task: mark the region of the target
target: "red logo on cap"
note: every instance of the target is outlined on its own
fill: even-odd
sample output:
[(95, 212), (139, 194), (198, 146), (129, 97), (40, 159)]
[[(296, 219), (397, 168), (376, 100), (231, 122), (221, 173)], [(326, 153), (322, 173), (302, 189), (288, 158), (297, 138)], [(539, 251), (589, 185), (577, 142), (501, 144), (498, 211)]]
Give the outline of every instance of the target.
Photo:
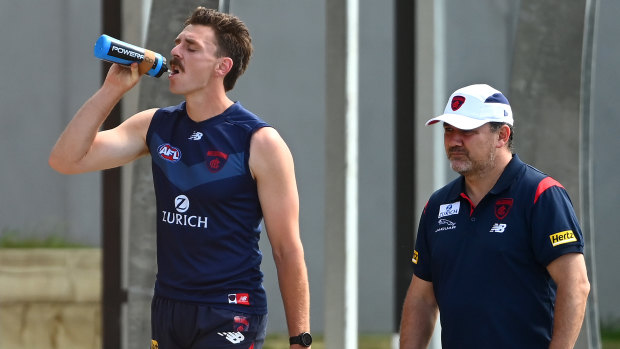
[(456, 96), (452, 98), (451, 107), (454, 112), (455, 111), (459, 109), (464, 103), (465, 101), (465, 97), (463, 96)]

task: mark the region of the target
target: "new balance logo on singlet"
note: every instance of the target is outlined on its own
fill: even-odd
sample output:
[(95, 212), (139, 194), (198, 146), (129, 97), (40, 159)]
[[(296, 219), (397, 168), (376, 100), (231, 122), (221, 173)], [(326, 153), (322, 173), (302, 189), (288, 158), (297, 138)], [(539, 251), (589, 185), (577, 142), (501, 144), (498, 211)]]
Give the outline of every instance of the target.
[(195, 141), (202, 139), (203, 135), (203, 133), (202, 132), (194, 131), (190, 137), (187, 139), (192, 140), (197, 140)]

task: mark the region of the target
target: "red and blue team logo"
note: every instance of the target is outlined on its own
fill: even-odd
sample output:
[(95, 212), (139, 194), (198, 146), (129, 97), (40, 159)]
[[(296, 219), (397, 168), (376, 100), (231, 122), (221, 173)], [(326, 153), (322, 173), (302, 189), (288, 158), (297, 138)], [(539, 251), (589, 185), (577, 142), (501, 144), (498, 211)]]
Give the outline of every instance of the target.
[(451, 109), (454, 111), (458, 110), (464, 103), (465, 101), (465, 97), (463, 96), (454, 96), (451, 103)]
[(513, 205), (513, 201), (515, 201), (511, 198), (504, 198), (496, 201), (495, 208), (495, 214), (498, 219), (504, 219), (508, 214)]
[(206, 157), (206, 163), (209, 171), (213, 173), (217, 172), (223, 168), (228, 158), (228, 154), (218, 151), (212, 150), (207, 152)]
[(164, 144), (159, 146), (158, 151), (159, 156), (164, 159), (173, 163), (179, 161), (181, 158), (181, 151), (177, 148), (174, 147), (169, 144)]
[(250, 322), (246, 316), (234, 316), (234, 326), (233, 330), (239, 332), (244, 332), (248, 330), (250, 326)]

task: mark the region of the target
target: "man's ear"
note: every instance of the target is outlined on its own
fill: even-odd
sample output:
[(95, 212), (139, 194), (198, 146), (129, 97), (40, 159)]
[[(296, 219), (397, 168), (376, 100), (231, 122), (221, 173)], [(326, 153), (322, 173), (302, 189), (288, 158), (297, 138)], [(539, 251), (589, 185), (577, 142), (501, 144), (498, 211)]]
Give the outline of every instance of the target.
[(218, 58), (219, 62), (216, 67), (216, 72), (218, 76), (222, 76), (223, 77), (232, 69), (233, 63), (232, 59), (229, 57), (220, 57), (222, 58)]
[(498, 148), (504, 147), (507, 143), (508, 144), (511, 132), (510, 127), (505, 124), (500, 127), (500, 128), (498, 132)]

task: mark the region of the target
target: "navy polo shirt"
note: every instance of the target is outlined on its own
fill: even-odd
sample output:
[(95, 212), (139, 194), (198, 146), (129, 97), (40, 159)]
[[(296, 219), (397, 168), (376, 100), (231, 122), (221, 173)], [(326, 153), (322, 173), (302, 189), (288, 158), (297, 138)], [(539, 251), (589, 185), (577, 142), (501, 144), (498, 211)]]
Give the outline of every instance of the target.
[(428, 201), (420, 220), (413, 261), (415, 275), (432, 283), (441, 316), (443, 348), (547, 348), (551, 338), (556, 287), (545, 267), (564, 253), (583, 253), (583, 237), (570, 199), (561, 184), (538, 170), (524, 163), (515, 154), (492, 190), (474, 207), (465, 193), (464, 178), (460, 177), (434, 193)]

